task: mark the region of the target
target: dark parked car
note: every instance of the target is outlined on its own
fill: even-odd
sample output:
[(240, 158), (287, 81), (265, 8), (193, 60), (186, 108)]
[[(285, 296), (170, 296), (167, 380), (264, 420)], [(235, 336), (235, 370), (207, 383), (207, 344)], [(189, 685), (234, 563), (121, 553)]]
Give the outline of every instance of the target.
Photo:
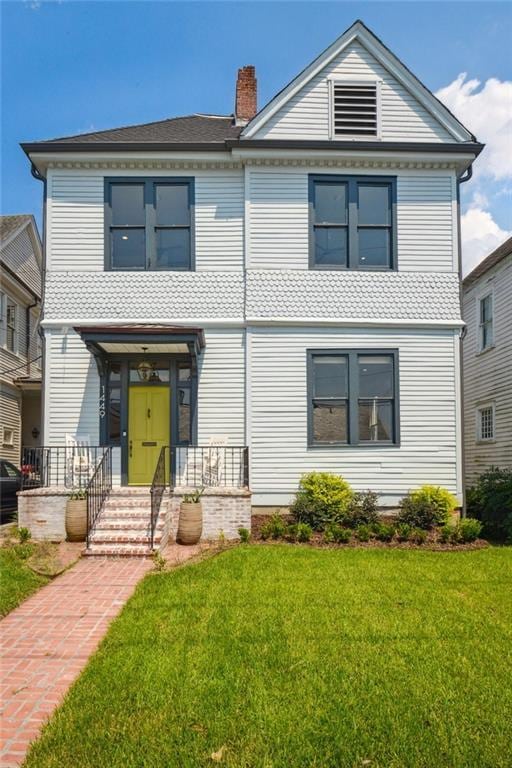
[(12, 463), (6, 460), (0, 459), (0, 521), (2, 524), (8, 522), (14, 518), (17, 507), (17, 492), (21, 487), (21, 471), (15, 467)]

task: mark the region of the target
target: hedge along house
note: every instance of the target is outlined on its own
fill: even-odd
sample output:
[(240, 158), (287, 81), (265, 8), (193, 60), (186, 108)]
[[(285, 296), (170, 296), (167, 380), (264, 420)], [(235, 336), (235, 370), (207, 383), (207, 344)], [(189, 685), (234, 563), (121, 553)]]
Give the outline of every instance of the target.
[[(412, 74), (363, 23), (358, 21), (257, 113), (255, 68), (239, 69), (234, 116), (200, 115), (22, 145), (45, 189), (46, 274), (44, 314), (45, 351), (44, 444), (50, 448), (65, 445), (66, 436), (87, 437), (91, 445), (112, 448), (113, 486), (140, 487), (147, 500), (162, 446), (171, 445), (171, 485), (215, 484), (216, 471), (231, 488), (250, 482), (253, 507), (287, 506), (303, 472), (316, 469), (342, 473), (356, 489), (376, 489), (383, 506), (393, 506), (411, 488), (430, 481), (462, 495), (460, 371), (459, 230), (458, 190), (483, 146)], [(230, 517), (208, 522), (206, 529), (237, 534)], [(212, 466), (197, 450), (220, 443)]]

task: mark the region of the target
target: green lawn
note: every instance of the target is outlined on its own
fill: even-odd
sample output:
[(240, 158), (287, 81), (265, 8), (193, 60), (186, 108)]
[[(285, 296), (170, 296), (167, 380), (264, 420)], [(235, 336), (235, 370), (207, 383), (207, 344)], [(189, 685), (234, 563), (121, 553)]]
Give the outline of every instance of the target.
[(497, 768), (512, 765), (512, 548), (498, 548), (469, 552), (352, 549), (324, 550), (280, 545), (239, 547), (173, 572), (148, 575), (114, 624), (102, 646), (30, 752), (26, 768), (106, 768), (192, 768), (215, 765), (211, 755), (223, 748), (221, 765), (252, 768), (351, 767)]
[(33, 548), (31, 544), (20, 544), (0, 547), (0, 616), (4, 616), (18, 605), (41, 586), (47, 583), (48, 579), (33, 572), (26, 564), (26, 558), (31, 553)]

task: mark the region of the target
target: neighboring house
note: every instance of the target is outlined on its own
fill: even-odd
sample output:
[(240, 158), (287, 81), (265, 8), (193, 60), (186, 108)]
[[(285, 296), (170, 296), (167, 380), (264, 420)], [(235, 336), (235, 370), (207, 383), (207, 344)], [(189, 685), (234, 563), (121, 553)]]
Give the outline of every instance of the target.
[(22, 446), (39, 446), (41, 423), (41, 359), (42, 351), (38, 328), (41, 304), (42, 247), (34, 217), (30, 215), (0, 215), (0, 273), (1, 277), (0, 298), (1, 305), (0, 340), (0, 456), (19, 466)]
[(235, 116), (196, 115), (22, 145), (46, 191), (44, 445), (63, 446), (69, 433), (94, 445), (113, 445), (114, 478), (116, 483), (150, 485), (162, 444), (204, 446), (224, 435), (228, 446), (249, 446), (250, 487), (255, 507), (289, 504), (303, 472), (315, 469), (340, 473), (357, 489), (377, 490), (382, 506), (394, 506), (408, 490), (426, 482), (445, 486), (462, 498), (458, 186), (483, 146), (365, 25), (358, 21), (257, 113), (254, 67), (239, 70)]
[(467, 329), (463, 341), (464, 432), (465, 438), (465, 483), (470, 486), (481, 473), (492, 466), (512, 469), (512, 238), (510, 238), (484, 259), (463, 281), (463, 317)]

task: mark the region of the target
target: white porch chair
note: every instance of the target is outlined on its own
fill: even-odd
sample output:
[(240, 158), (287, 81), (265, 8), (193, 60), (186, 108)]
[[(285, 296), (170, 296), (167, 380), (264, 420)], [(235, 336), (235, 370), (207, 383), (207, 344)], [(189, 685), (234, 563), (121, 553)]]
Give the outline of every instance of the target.
[(66, 452), (65, 483), (66, 487), (85, 487), (93, 473), (94, 469), (90, 448), (90, 439), (89, 435), (79, 435), (65, 434), (65, 440)]
[(226, 458), (224, 449), (227, 445), (228, 439), (228, 435), (213, 435), (209, 438), (208, 447), (203, 454), (202, 480), (205, 487), (219, 486), (223, 484), (225, 472), (225, 464)]

